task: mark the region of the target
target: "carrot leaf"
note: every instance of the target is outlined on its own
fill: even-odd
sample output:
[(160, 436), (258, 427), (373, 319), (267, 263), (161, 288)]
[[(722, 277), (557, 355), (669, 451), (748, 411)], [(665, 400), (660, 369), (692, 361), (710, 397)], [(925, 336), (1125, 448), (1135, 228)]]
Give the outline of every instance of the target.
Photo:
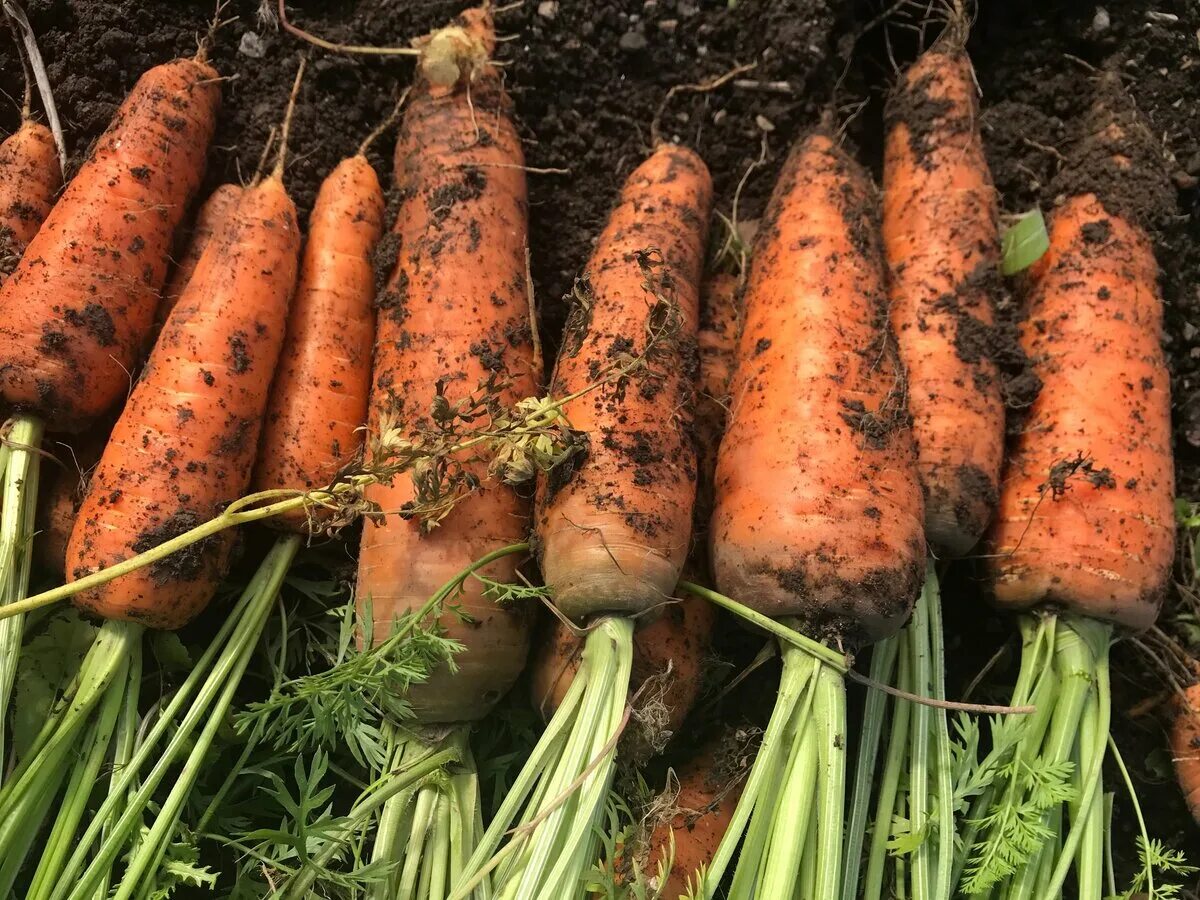
[(1040, 210), (1036, 208), (1024, 215), (1005, 231), (1002, 237), (1001, 253), (1002, 257), (1001, 268), (1003, 274), (1009, 276), (1019, 273), (1037, 262), (1049, 249), (1049, 239), (1044, 218)]

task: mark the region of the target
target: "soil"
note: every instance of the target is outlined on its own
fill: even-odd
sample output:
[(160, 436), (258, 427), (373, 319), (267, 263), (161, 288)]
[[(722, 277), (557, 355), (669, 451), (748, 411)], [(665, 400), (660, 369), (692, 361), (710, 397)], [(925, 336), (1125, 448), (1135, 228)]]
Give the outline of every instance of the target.
[[(498, 15), (507, 85), (515, 101), (529, 166), (571, 172), (530, 174), (532, 272), (548, 351), (559, 343), (570, 293), (622, 178), (639, 162), (656, 133), (695, 147), (713, 171), (718, 209), (729, 215), (739, 183), (745, 181), (737, 211), (741, 220), (758, 218), (791, 141), (832, 109), (850, 148), (877, 176), (881, 157), (883, 101), (895, 73), (918, 49), (912, 30), (875, 24), (883, 4), (859, 0), (529, 0)], [(1125, 0), (1102, 4), (1069, 0), (981, 0), (970, 46), (982, 95), (982, 119), (994, 176), (1006, 212), (1051, 208), (1059, 191), (1080, 186), (1079, 176), (1063, 172), (1097, 98), (1109, 97), (1108, 115), (1125, 126), (1139, 122), (1137, 179), (1118, 179), (1119, 201), (1145, 221), (1159, 252), (1174, 395), (1179, 495), (1200, 497), (1200, 196), (1200, 7), (1189, 0)], [(48, 66), (74, 165), (86, 153), (139, 73), (171, 56), (192, 54), (213, 13), (211, 0), (28, 0), (25, 4)], [(296, 115), (286, 180), (304, 216), (322, 177), (390, 112), (413, 66), (407, 58), (353, 57), (314, 52)], [(269, 131), (279, 119), (303, 47), (256, 16), (257, 0), (235, 0), (228, 7), (211, 59), (229, 79), (206, 186), (252, 177)], [(1164, 741), (1153, 720), (1129, 720), (1122, 711), (1157, 689), (1134, 654), (1118, 650), (1114, 733), (1131, 766), (1154, 834), (1200, 860), (1200, 834), (1188, 817), (1172, 781), (1158, 770)], [(465, 5), (461, 0), (297, 0), (288, 4), (294, 22), (332, 41), (395, 46), (449, 19)], [(1010, 664), (995, 670), (998, 683), (1011, 676), (1012, 622), (988, 613), (969, 565), (953, 571), (946, 588), (950, 650), (961, 687), (1006, 640)], [(7, 92), (20, 96), (20, 73), (10, 42), (0, 42), (0, 71)], [(1117, 794), (1117, 846), (1131, 846), (1129, 809)], [(385, 133), (373, 146), (369, 157), (386, 173), (394, 139)], [(670, 89), (702, 84), (740, 65), (755, 66), (712, 90)], [(15, 104), (0, 111), (0, 129), (17, 126)], [(1092, 165), (1071, 169), (1093, 179), (1106, 173)], [(403, 316), (403, 296), (389, 301)]]

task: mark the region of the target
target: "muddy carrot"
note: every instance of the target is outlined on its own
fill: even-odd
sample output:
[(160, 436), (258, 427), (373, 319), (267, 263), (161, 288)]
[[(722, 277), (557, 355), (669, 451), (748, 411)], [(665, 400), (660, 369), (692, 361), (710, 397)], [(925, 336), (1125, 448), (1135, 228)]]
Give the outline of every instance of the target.
[(959, 42), (948, 39), (923, 54), (900, 79), (889, 100), (883, 188), (883, 244), (891, 271), (890, 312), (901, 360), (907, 372), (908, 397), (925, 500), (926, 535), (934, 546), (958, 556), (976, 544), (991, 518), (996, 501), (1004, 436), (1004, 410), (997, 370), (991, 359), (990, 339), (996, 296), (1000, 287), (1000, 255), (997, 202), (981, 140), (975, 84), (970, 63)]
[[(744, 296), (744, 318), (730, 392), (730, 415), (718, 459), (710, 544), (716, 583), (724, 594), (768, 617), (784, 618), (811, 635), (857, 642), (882, 639), (899, 628), (912, 607), (924, 569), (923, 507), (901, 371), (888, 324), (875, 193), (867, 174), (819, 130), (796, 144), (776, 185), (751, 258)], [(731, 886), (731, 894), (786, 899), (798, 892), (832, 898), (840, 893), (845, 789), (845, 689), (839, 670), (791, 644), (782, 647), (783, 671), (774, 711), (733, 819), (704, 878), (705, 896), (712, 896), (744, 839)]]
[[(431, 408), (441, 379), (450, 402), (467, 398), (492, 380), (497, 399), (506, 406), (535, 393), (541, 376), (534, 368), (525, 280), (525, 254), (527, 205), (523, 153), (512, 117), (512, 106), (495, 69), (487, 65), (468, 78), (470, 59), (489, 56), (495, 38), (489, 13), (470, 9), (461, 23), (479, 49), (463, 51), (464, 82), (447, 86), (422, 78), (411, 92), (395, 153), (395, 177), (405, 197), (395, 224), (396, 267), (379, 298), (370, 420), (375, 434), (384, 420), (411, 436), (431, 425)], [(403, 476), (366, 492), (385, 515), (364, 528), (356, 596), (363, 612), (370, 603), (376, 641), (387, 638), (397, 618), (422, 605), (447, 579), (487, 552), (525, 539), (529, 504), (510, 487), (487, 479), (485, 462), (470, 466), (480, 483), (434, 530), (398, 514), (417, 498), (413, 479)], [(467, 623), (448, 612), (441, 618), (449, 636), (465, 643), (466, 650), (455, 657), (457, 672), (442, 671), (412, 693), (412, 703), (425, 722), (471, 722), (486, 713), (524, 667), (528, 644), (529, 610), (502, 609), (484, 595), (483, 585), (472, 579), (456, 602), (474, 621)], [(502, 582), (515, 580), (514, 561), (506, 558), (488, 569), (486, 576)], [(444, 39), (434, 36), (429, 43), (440, 48)]]
[[(301, 264), (299, 281), (289, 314), (284, 356), (274, 378), (253, 485), (255, 491), (285, 488), (305, 490), (327, 486), (342, 467), (359, 457), (367, 415), (374, 327), (372, 253), (383, 231), (384, 199), (378, 176), (363, 155), (344, 159), (322, 183), (309, 220), (309, 232)], [(274, 526), (308, 531), (307, 517), (300, 511), (267, 521)]]
[[(649, 611), (671, 596), (689, 549), (695, 486), (695, 453), (689, 434), (693, 400), (700, 272), (712, 186), (704, 162), (683, 147), (661, 146), (629, 176), (580, 282), (551, 385), (573, 427), (588, 435), (588, 452), (539, 480), (534, 536), (550, 599), (571, 618), (592, 620), (578, 672), (518, 779), (526, 788), (512, 792), (484, 835), (454, 890), (487, 877), (488, 862), (519, 817), (526, 825), (503, 855), (513, 854), (492, 879), (495, 890), (518, 897), (568, 896), (596, 856), (595, 831), (613, 775), (615, 747), (628, 697), (633, 653), (633, 621), (620, 614)], [(579, 784), (560, 810), (549, 809), (563, 785)]]
[(52, 134), (46, 126), (25, 118), (18, 130), (0, 144), (0, 265), (9, 271), (15, 265), (49, 213), (62, 182), (62, 172)]
[(30, 242), (26, 254), (0, 290), (0, 394), (10, 406), (41, 415), (49, 427), (76, 432), (123, 397), (152, 322), (176, 227), (203, 175), (207, 148), (215, 127), (220, 91), (216, 72), (203, 61), (187, 59), (156, 66), (141, 77), (93, 151)]
[(1200, 823), (1200, 684), (1194, 684), (1185, 689), (1183, 697), (1179, 699), (1173, 718), (1169, 741), (1177, 780), (1189, 810), (1195, 819)]
[[(1022, 731), (1012, 750), (1043, 773), (1068, 764), (1072, 801), (1044, 811), (1047, 839), (999, 870), (970, 866), (1004, 837), (993, 825), (965, 835), (963, 890), (975, 894), (999, 888), (1009, 897), (1055, 896), (1073, 868), (1080, 896), (1099, 896), (1105, 884), (1103, 770), (1110, 722), (1109, 649), (1114, 625), (1139, 630), (1152, 624), (1169, 583), (1174, 547), (1174, 472), (1171, 435), (1169, 377), (1161, 344), (1163, 311), (1153, 250), (1124, 176), (1141, 178), (1132, 196), (1151, 195), (1161, 174), (1157, 139), (1141, 126), (1117, 75), (1105, 72), (1096, 79), (1097, 100), (1061, 178), (1067, 199), (1051, 214), (1047, 252), (1030, 273), (1019, 340), (1042, 386), (1008, 454), (986, 563), (997, 603), (1008, 610), (1036, 610), (1018, 618), (1023, 634), (1021, 672), (1012, 703), (1035, 705), (1045, 728)], [(1015, 774), (998, 786), (992, 806), (980, 799), (966, 821), (995, 823), (1004, 798), (1024, 798), (1046, 790)]]
[(729, 403), (729, 387), (736, 361), (736, 349), (740, 331), (739, 280), (737, 276), (719, 272), (707, 278), (702, 289), (698, 338), (699, 364), (695, 419), (696, 444), (698, 452), (698, 487), (695, 518), (698, 543), (706, 536), (714, 498), (714, 484), (718, 453), (724, 432)]
[(164, 320), (185, 289), (201, 256), (213, 237), (235, 206), (243, 191), (239, 184), (223, 184), (216, 188), (203, 203), (197, 213), (184, 250), (176, 263), (163, 292), (163, 298), (158, 308), (158, 319)]
[(62, 465), (50, 473), (40, 491), (37, 527), (38, 531), (35, 541), (36, 556), (42, 566), (55, 575), (63, 575), (68, 541), (90, 476), (99, 460), (108, 436), (108, 429), (100, 428), (97, 433), (52, 445), (52, 450)]
[[(206, 520), (246, 491), (267, 401), (267, 393), (283, 340), (286, 315), (296, 273), (299, 238), (293, 205), (278, 176), (247, 189), (222, 230), (210, 243), (185, 291), (171, 313), (92, 478), (68, 547), (67, 574), (73, 580), (150, 548)], [(222, 535), (209, 546), (199, 546), (72, 598), (80, 608), (106, 618), (131, 621), (158, 628), (177, 628), (193, 617), (215, 592), (231, 546), (232, 535)]]

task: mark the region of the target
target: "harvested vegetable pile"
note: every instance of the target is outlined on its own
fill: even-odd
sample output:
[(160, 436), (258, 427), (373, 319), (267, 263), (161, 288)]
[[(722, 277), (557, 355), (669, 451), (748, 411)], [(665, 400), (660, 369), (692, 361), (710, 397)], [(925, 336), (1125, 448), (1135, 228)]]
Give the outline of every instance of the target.
[(0, 86), (15, 102), (0, 114), (0, 443), (0, 895), (21, 898), (734, 898), (1163, 898), (1200, 892), (1200, 582), (1200, 81), (1200, 11), (1178, 3), (595, 0), (372, 2), (5, 0), (13, 39), (0, 43)]

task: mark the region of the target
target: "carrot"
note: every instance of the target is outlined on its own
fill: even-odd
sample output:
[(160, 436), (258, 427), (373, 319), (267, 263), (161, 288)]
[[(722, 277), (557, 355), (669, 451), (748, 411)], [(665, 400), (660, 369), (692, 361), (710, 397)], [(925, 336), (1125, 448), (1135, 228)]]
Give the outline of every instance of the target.
[[(658, 618), (634, 633), (631, 682), (636, 696), (642, 691), (641, 702), (650, 750), (656, 750), (680, 729), (699, 696), (704, 680), (703, 665), (717, 615), (713, 606), (701, 598), (690, 596), (666, 607)], [(531, 671), (531, 690), (534, 707), (548, 720), (556, 712), (580, 667), (583, 641), (556, 619), (547, 622), (539, 641)]]
[(819, 132), (799, 143), (786, 164), (760, 234), (745, 294), (745, 319), (731, 391), (732, 407), (717, 471), (717, 499), (710, 538), (718, 587), (770, 616), (800, 616), (811, 629), (835, 628), (851, 638), (878, 639), (897, 629), (906, 617), (921, 583), (925, 543), (921, 527), (922, 500), (914, 473), (913, 446), (904, 404), (904, 383), (884, 318), (882, 259), (875, 229), (874, 196), (866, 174)]
[[(556, 468), (539, 481), (535, 521), (535, 541), (548, 592), (556, 605), (571, 617), (597, 616), (582, 652), (580, 669), (518, 779), (523, 790), (510, 792), (453, 888), (458, 893), (488, 877), (488, 863), (520, 813), (523, 823), (514, 844), (499, 853), (509, 859), (492, 879), (496, 893), (526, 897), (569, 896), (596, 855), (595, 831), (613, 775), (615, 743), (620, 732), (629, 688), (633, 654), (632, 619), (604, 614), (646, 612), (671, 596), (689, 548), (695, 488), (695, 455), (689, 434), (694, 388), (698, 290), (712, 185), (705, 165), (687, 149), (663, 145), (629, 176), (580, 282), (550, 389), (572, 426), (588, 436), (587, 456)], [(573, 786), (561, 807), (556, 804), (567, 785)]]
[(9, 270), (22, 255), (49, 212), (62, 182), (62, 173), (52, 134), (46, 126), (24, 117), (20, 127), (0, 144), (0, 265)]
[(738, 297), (739, 279), (734, 274), (718, 273), (706, 278), (701, 295), (700, 324), (698, 335), (699, 367), (695, 420), (696, 443), (698, 451), (698, 493), (696, 507), (695, 526), (700, 535), (706, 533), (712, 511), (715, 473), (719, 448), (723, 436), (729, 403), (729, 386), (736, 361), (736, 351), (740, 329), (740, 314)]
[(1200, 684), (1194, 684), (1187, 687), (1177, 703), (1174, 713), (1169, 738), (1176, 776), (1189, 810), (1195, 819), (1200, 823), (1200, 713)]
[(164, 320), (182, 294), (207, 246), (236, 205), (244, 189), (239, 185), (230, 183), (218, 186), (202, 204), (195, 217), (189, 238), (183, 253), (175, 264), (174, 269), (162, 293), (163, 298), (158, 308), (158, 319)]
[(733, 819), (733, 814), (741, 794), (743, 783), (736, 758), (730, 759), (730, 735), (721, 735), (703, 746), (683, 764), (678, 773), (678, 791), (673, 801), (674, 814), (656, 824), (649, 838), (650, 851), (644, 869), (648, 875), (656, 876), (660, 868), (669, 865), (660, 895), (666, 900), (688, 895), (689, 886), (696, 884), (699, 878), (698, 872), (709, 864)]
[[(966, 833), (963, 890), (974, 893), (1000, 889), (1008, 897), (1055, 896), (1073, 868), (1080, 896), (1095, 896), (1103, 891), (1105, 810), (1102, 772), (1111, 716), (1109, 649), (1114, 625), (1140, 630), (1152, 624), (1169, 582), (1174, 548), (1174, 490), (1168, 373), (1161, 345), (1163, 314), (1155, 259), (1136, 206), (1125, 202), (1130, 187), (1122, 181), (1084, 186), (1090, 173), (1129, 174), (1137, 161), (1138, 194), (1169, 189), (1159, 167), (1158, 141), (1116, 106), (1127, 102), (1118, 77), (1110, 73), (1097, 78), (1097, 103), (1070, 158), (1086, 168), (1065, 170), (1062, 182), (1071, 189), (1049, 220), (1048, 251), (1029, 276), (1019, 338), (1042, 387), (1008, 453), (986, 564), (997, 603), (1008, 610), (1034, 610), (1018, 618), (1023, 635), (1021, 671), (1011, 702), (1036, 706), (1038, 726), (992, 740), (1028, 762), (997, 784), (994, 803), (976, 802), (967, 821), (989, 823)], [(1057, 803), (1043, 812), (1045, 840), (1005, 858), (1006, 866), (977, 865), (1008, 840), (996, 817), (1010, 814), (1005, 804), (1042, 796), (1059, 786), (1072, 792), (1070, 803)], [(1026, 766), (1043, 778), (1022, 776)]]
[[(296, 274), (299, 240), (294, 207), (278, 175), (247, 189), (222, 231), (212, 240), (189, 284), (166, 323), (91, 480), (67, 552), (68, 577), (73, 580), (160, 543), (208, 519), (246, 490), (267, 400), (267, 392), (283, 339), (286, 313)], [(233, 541), (228, 532), (208, 546), (74, 596), (75, 604), (89, 613), (160, 628), (178, 628), (192, 618), (214, 593)]]
[(988, 339), (998, 290), (1000, 256), (997, 203), (979, 132), (979, 113), (970, 63), (959, 41), (947, 39), (925, 52), (905, 73), (889, 99), (883, 187), (883, 244), (891, 270), (890, 309), (900, 357), (907, 373), (908, 397), (925, 500), (926, 536), (934, 546), (957, 556), (967, 552), (979, 540), (995, 508), (1004, 438), (1004, 410), (997, 370), (989, 355)]
[(1148, 238), (1137, 226), (1109, 212), (1096, 196), (1072, 197), (1052, 215), (1050, 247), (1032, 291), (1020, 341), (1044, 384), (1008, 460), (993, 541), (992, 569), (997, 602), (1013, 610), (1048, 603), (1138, 630), (1152, 624), (1168, 583), (1174, 543), (1173, 478), (1169, 413), (1169, 384), (1161, 345), (1162, 303), (1157, 287), (1157, 268)]
[(63, 443), (54, 450), (63, 466), (50, 473), (39, 493), (38, 534), (35, 545), (39, 562), (48, 571), (56, 575), (63, 575), (67, 545), (88, 480), (100, 457), (108, 437), (107, 429), (101, 429), (96, 433)]
[[(384, 421), (408, 435), (430, 426), (431, 406), (442, 384), (451, 401), (469, 396), (493, 378), (497, 397), (506, 407), (534, 393), (541, 376), (534, 367), (525, 284), (526, 192), (522, 149), (498, 70), (486, 65), (450, 88), (422, 77), (411, 91), (395, 155), (395, 177), (405, 199), (396, 217), (396, 266), (379, 299), (369, 430), (377, 435)], [(418, 496), (411, 478), (369, 488), (365, 496), (384, 512), (376, 527), (368, 524), (363, 535), (356, 595), (362, 614), (369, 608), (376, 642), (388, 638), (396, 621), (422, 604), (454, 574), (489, 551), (525, 539), (529, 504), (507, 485), (486, 482), (486, 463), (466, 466), (481, 482), (430, 532), (419, 519), (399, 516)], [(469, 622), (448, 611), (439, 620), (448, 637), (464, 643), (453, 672), (445, 668), (412, 692), (411, 701), (422, 722), (471, 722), (486, 714), (524, 668), (530, 622), (527, 609), (500, 609), (473, 578), (455, 602)], [(490, 55), (495, 40), (490, 12), (468, 9), (459, 23), (478, 50), (465, 51), (467, 60)], [(483, 573), (497, 582), (516, 581), (514, 561), (505, 558)]]
[[(924, 552), (922, 501), (900, 368), (887, 321), (883, 261), (872, 186), (867, 175), (820, 130), (795, 145), (776, 185), (750, 261), (728, 423), (717, 464), (716, 499), (709, 539), (719, 590), (769, 617), (793, 617), (803, 631), (856, 642), (884, 638), (902, 625), (921, 582)], [(835, 659), (814, 643), (809, 650), (786, 643), (778, 699), (738, 808), (703, 880), (706, 897), (716, 891), (744, 835), (750, 835), (739, 855), (730, 896), (840, 896), (845, 782), (845, 688)]]
[(671, 595), (688, 551), (695, 491), (695, 452), (687, 432), (693, 393), (691, 351), (697, 327), (698, 279), (704, 224), (711, 196), (708, 174), (700, 160), (683, 149), (664, 145), (629, 178), (590, 261), (554, 373), (551, 393), (560, 397), (581, 390), (628, 352), (650, 353), (636, 391), (626, 390), (619, 381), (570, 403), (564, 411), (573, 426), (593, 436), (586, 458), (562, 485), (552, 480), (539, 489), (536, 525), (543, 576), (559, 608), (574, 618), (606, 612), (643, 612)]
[[(982, 144), (973, 72), (965, 50), (966, 22), (953, 19), (938, 40), (900, 78), (889, 97), (883, 174), (882, 239), (890, 271), (890, 318), (907, 378), (907, 395), (925, 504), (924, 533), (935, 553), (942, 557), (963, 555), (976, 544), (994, 513), (1006, 425), (998, 371), (991, 358), (996, 299), (1001, 287), (997, 202)], [(862, 845), (869, 846), (862, 896), (868, 900), (891, 894), (949, 897), (955, 831), (949, 722), (945, 712), (875, 693), (867, 698), (848, 836), (846, 884), (857, 887)], [(945, 666), (939, 588), (931, 566), (912, 617), (903, 629), (872, 648), (872, 677), (912, 695), (945, 700)], [(906, 825), (932, 816), (947, 827), (932, 828), (909, 855), (897, 857), (889, 847)], [(878, 762), (881, 769), (872, 825), (868, 816)], [(878, 755), (885, 720), (891, 723), (885, 754)]]
[[(284, 355), (272, 388), (253, 485), (256, 491), (286, 488), (304, 490), (328, 486), (340, 469), (359, 455), (367, 414), (374, 321), (372, 302), (375, 292), (371, 256), (383, 230), (384, 200), (377, 174), (362, 154), (344, 159), (322, 183), (309, 220), (309, 234), (301, 265), (299, 281), (289, 316)], [(273, 525), (307, 534), (309, 517), (300, 511), (268, 520)]]
[[(92, 895), (113, 882), (116, 900), (130, 900), (148, 890), (197, 774), (252, 651), (301, 538), (289, 535), (271, 552), (188, 679), (162, 705), (162, 718), (134, 740), (128, 730), (139, 726), (120, 710), (138, 708), (141, 679), (143, 625), (177, 628), (189, 621), (213, 596), (231, 550), (231, 532), (168, 557), (161, 566), (138, 570), (73, 597), (78, 608), (106, 619), (78, 671), (70, 704), (55, 714), (0, 796), (0, 819), (17, 818), (44, 795), (53, 812), (50, 834), (33, 871), (29, 898), (56, 900)], [(282, 182), (288, 129), (304, 65), (293, 86), (274, 173), (246, 189), (208, 245), (161, 332), (89, 482), (67, 549), (67, 576), (70, 580), (120, 561), (214, 515), (219, 508), (241, 496), (249, 483), (270, 381), (280, 353), (301, 248), (295, 208)], [(196, 743), (146, 833), (141, 828), (147, 801), (193, 735)], [(84, 827), (82, 816), (103, 762), (114, 759), (103, 802)], [(22, 838), (0, 825), (0, 857)], [(125, 855), (121, 878), (113, 880), (113, 865)], [(63, 795), (54, 796), (69, 771)]]
[(176, 226), (203, 177), (205, 154), (213, 133), (220, 93), (215, 70), (197, 58), (159, 65), (141, 76), (103, 136), (29, 244), (26, 253), (0, 291), (0, 395), (10, 406), (41, 416), (52, 429), (79, 431), (125, 395), (145, 337), (151, 326)]

